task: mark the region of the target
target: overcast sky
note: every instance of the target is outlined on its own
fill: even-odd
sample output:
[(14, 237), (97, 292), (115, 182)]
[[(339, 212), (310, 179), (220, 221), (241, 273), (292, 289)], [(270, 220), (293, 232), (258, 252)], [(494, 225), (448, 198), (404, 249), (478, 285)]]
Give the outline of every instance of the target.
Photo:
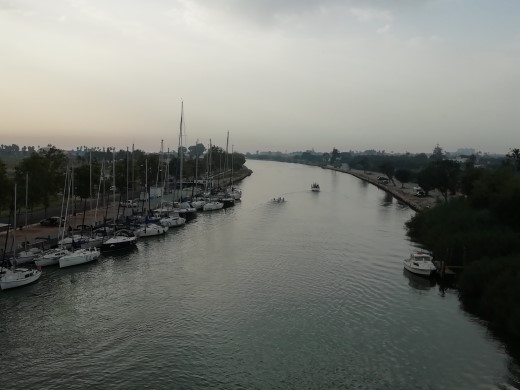
[(171, 148), (177, 145), (181, 103), (184, 99), (188, 146), (199, 140), (225, 146), (226, 132), (230, 131), (230, 144), (240, 151), (272, 150), (289, 151), (311, 149), (329, 151), (336, 146), (340, 151), (374, 149), (390, 151), (430, 152), (437, 143), (449, 151), (465, 146), (488, 152), (507, 153), (511, 147), (520, 147), (520, 0), (165, 0), (0, 0), (0, 144), (76, 146), (135, 146), (148, 151), (159, 151), (161, 139)]

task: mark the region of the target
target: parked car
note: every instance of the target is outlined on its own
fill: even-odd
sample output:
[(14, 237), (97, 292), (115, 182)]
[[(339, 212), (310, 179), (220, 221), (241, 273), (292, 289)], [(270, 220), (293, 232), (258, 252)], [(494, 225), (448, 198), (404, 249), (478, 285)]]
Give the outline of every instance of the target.
[[(53, 217), (49, 217), (44, 219), (40, 221), (40, 225), (43, 226), (59, 226), (60, 224), (60, 217), (54, 216)], [(63, 225), (65, 221), (65, 217), (61, 217), (61, 224)]]
[(383, 176), (378, 176), (377, 179), (379, 182), (386, 185), (387, 184), (389, 184), (389, 179), (387, 177)]
[(417, 190), (415, 194), (416, 197), (425, 197), (426, 195), (424, 191), (422, 190)]
[(138, 207), (138, 205), (135, 201), (129, 200), (125, 201), (121, 201), (120, 204), (121, 207), (129, 207), (134, 208)]

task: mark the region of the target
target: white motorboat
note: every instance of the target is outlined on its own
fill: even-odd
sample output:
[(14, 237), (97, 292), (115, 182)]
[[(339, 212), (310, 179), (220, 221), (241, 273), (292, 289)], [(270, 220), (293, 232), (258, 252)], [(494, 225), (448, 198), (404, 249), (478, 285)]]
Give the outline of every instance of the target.
[(36, 269), (22, 268), (12, 268), (0, 267), (0, 289), (3, 290), (19, 287), (32, 283), (38, 280), (42, 273), (41, 271)]
[(95, 248), (90, 248), (88, 249), (80, 249), (73, 252), (60, 258), (59, 263), (60, 268), (63, 268), (76, 265), (87, 263), (95, 260), (99, 258), (100, 252)]
[(204, 206), (206, 203), (206, 201), (202, 200), (195, 200), (191, 202), (191, 206), (197, 210), (202, 210)]
[(43, 253), (39, 256), (35, 258), (34, 262), (35, 262), (36, 266), (41, 267), (60, 264), (58, 263), (61, 257), (72, 254), (69, 250), (61, 248), (57, 248), (55, 249), (51, 249)]
[(236, 200), (240, 200), (242, 195), (242, 191), (240, 189), (236, 188), (232, 188), (231, 193), (230, 191), (230, 196)]
[(436, 269), (434, 264), (432, 260), (432, 256), (428, 253), (424, 252), (413, 252), (409, 258), (404, 260), (404, 268), (410, 272), (419, 275), (426, 276), (430, 276), (434, 273)]
[(225, 204), (219, 201), (209, 201), (203, 206), (203, 210), (206, 211), (210, 211), (219, 210), (223, 208)]
[(137, 237), (149, 237), (161, 235), (165, 234), (168, 230), (168, 226), (163, 226), (152, 223), (150, 223), (142, 226), (135, 230), (134, 233)]
[(159, 221), (160, 225), (164, 227), (175, 227), (184, 225), (186, 221), (186, 219), (179, 216), (169, 216), (163, 218)]
[(314, 192), (320, 192), (320, 187), (318, 183), (314, 182), (311, 186), (311, 191)]

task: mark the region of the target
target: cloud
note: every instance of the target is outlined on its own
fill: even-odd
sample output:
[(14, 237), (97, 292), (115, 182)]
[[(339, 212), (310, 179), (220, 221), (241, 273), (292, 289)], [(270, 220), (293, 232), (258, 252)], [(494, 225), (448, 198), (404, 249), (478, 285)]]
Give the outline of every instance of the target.
[(391, 28), (391, 25), (387, 23), (386, 25), (377, 29), (376, 32), (379, 34), (385, 34), (389, 32)]
[(394, 20), (393, 14), (390, 11), (382, 9), (370, 8), (351, 8), (350, 11), (353, 16), (360, 22), (385, 21), (389, 22)]

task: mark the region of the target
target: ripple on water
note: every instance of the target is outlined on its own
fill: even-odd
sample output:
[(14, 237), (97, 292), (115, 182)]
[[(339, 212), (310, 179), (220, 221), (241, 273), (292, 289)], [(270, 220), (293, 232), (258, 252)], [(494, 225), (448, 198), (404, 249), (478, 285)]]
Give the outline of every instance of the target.
[[(36, 285), (0, 297), (0, 343), (2, 347), (2, 383), (17, 384), (12, 388), (147, 388), (306, 389), (339, 388), (370, 389), (495, 388), (508, 382), (518, 387), (518, 368), (479, 323), (461, 311), (455, 292), (440, 294), (436, 285), (403, 272), (402, 261), (413, 248), (402, 227), (412, 212), (371, 186), (364, 186), (354, 177), (312, 167), (253, 161), (255, 174), (242, 183), (243, 203), (225, 211), (199, 214), (196, 219), (162, 237), (139, 241), (137, 251), (119, 256), (107, 256), (88, 266), (67, 270), (49, 269)], [(324, 190), (314, 195), (307, 188), (317, 180)], [(269, 201), (281, 195), (288, 201), (278, 205)]]

